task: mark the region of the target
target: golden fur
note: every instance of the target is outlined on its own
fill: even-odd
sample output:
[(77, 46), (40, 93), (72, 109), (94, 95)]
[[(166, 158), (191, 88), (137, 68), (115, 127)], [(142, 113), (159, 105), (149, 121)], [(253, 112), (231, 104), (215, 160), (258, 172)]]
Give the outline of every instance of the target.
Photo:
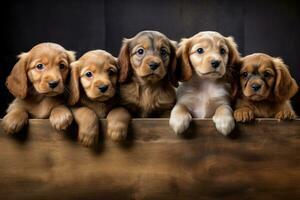
[[(142, 31), (134, 37), (130, 39), (124, 39), (122, 47), (120, 51), (118, 59), (120, 67), (120, 104), (126, 108), (133, 117), (157, 117), (165, 114), (172, 109), (176, 100), (176, 94), (173, 85), (177, 85), (176, 74), (176, 48), (172, 42), (166, 36), (159, 32), (153, 31)], [(109, 115), (108, 118), (108, 134), (115, 138), (119, 138), (119, 135), (123, 135), (122, 138), (125, 138), (124, 134), (127, 130), (130, 115), (123, 109), (121, 113), (116, 112), (116, 117)], [(123, 123), (114, 119), (123, 119)], [(119, 124), (119, 127), (116, 127), (111, 124)]]
[(71, 123), (73, 119), (72, 115), (69, 109), (65, 107), (62, 95), (65, 89), (65, 82), (68, 76), (70, 63), (75, 60), (75, 56), (74, 52), (65, 50), (64, 48), (57, 44), (53, 43), (42, 43), (33, 47), (29, 52), (19, 55), (19, 61), (16, 63), (7, 79), (6, 85), (9, 90), (16, 98), (8, 107), (6, 116), (2, 119), (2, 125), (5, 131), (10, 134), (20, 131), (24, 125), (26, 125), (29, 117), (36, 118), (49, 118), (52, 126), (58, 130), (66, 129)]
[(281, 120), (288, 119), (294, 119), (296, 116), (289, 101), (289, 99), (295, 95), (298, 89), (298, 86), (296, 82), (291, 76), (288, 70), (288, 68), (280, 58), (274, 58), (268, 55), (260, 53), (256, 53), (243, 58), (240, 71), (240, 86), (241, 90), (235, 106), (234, 116), (237, 122), (243, 122), (249, 121), (257, 117), (274, 117)]
[(117, 59), (107, 52), (100, 50), (86, 52), (78, 61), (71, 63), (71, 68), (70, 88), (71, 94), (69, 100), (69, 105), (78, 105), (72, 109), (75, 121), (77, 122), (79, 130), (78, 136), (81, 143), (86, 146), (90, 146), (94, 144), (98, 141), (99, 123), (98, 118), (105, 118), (111, 109), (112, 109), (116, 102), (114, 97), (116, 92), (116, 88), (118, 75)]
[(231, 86), (230, 84), (233, 80), (233, 74), (235, 66), (239, 61), (239, 53), (237, 50), (237, 46), (232, 37), (225, 37), (218, 33), (209, 31), (205, 32), (201, 32), (190, 38), (184, 39), (180, 42), (177, 52), (178, 62), (178, 72), (179, 80), (183, 82), (179, 87), (177, 91), (177, 103), (171, 112), (170, 125), (176, 134), (181, 134), (188, 128), (192, 118), (208, 118), (212, 117), (218, 131), (225, 135), (229, 134), (233, 129), (235, 125), (231, 107)]

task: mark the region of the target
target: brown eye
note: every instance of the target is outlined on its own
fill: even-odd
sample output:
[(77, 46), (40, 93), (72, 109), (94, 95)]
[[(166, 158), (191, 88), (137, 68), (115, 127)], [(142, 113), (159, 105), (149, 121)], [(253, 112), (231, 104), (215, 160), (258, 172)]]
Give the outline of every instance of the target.
[(115, 70), (112, 68), (111, 67), (108, 71), (108, 75), (111, 76), (115, 74)]
[(221, 48), (220, 50), (220, 54), (223, 55), (225, 55), (226, 51), (224, 48)]
[(161, 48), (160, 53), (162, 57), (163, 57), (167, 56), (168, 52), (167, 52), (166, 48)]
[(272, 75), (270, 73), (266, 71), (267, 72), (264, 72), (263, 76), (264, 74), (264, 78), (268, 78)]
[(203, 48), (198, 48), (197, 51), (198, 55), (199, 54), (205, 53), (204, 52)]
[(67, 66), (63, 63), (60, 63), (59, 66), (60, 69), (63, 69)]
[(242, 75), (245, 79), (246, 78), (248, 77), (248, 73), (247, 72), (243, 72)]
[(89, 78), (91, 78), (93, 76), (92, 72), (89, 71), (85, 73), (85, 76)]
[(144, 49), (143, 48), (139, 48), (136, 53), (138, 54), (136, 55), (143, 56), (144, 54)]
[(36, 68), (41, 71), (42, 70), (43, 70), (45, 66), (42, 64), (40, 63), (36, 65)]

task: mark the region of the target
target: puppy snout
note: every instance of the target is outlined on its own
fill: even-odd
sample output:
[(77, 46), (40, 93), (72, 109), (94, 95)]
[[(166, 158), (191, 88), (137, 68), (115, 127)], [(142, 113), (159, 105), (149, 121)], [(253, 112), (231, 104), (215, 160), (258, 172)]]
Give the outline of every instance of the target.
[(150, 69), (154, 71), (155, 70), (159, 67), (160, 63), (156, 62), (153, 62), (149, 63), (149, 65)]
[(211, 66), (216, 69), (217, 68), (218, 68), (221, 62), (220, 60), (212, 60), (211, 62)]
[(56, 88), (58, 86), (59, 82), (60, 81), (52, 80), (48, 82), (49, 87), (52, 89)]
[(252, 88), (254, 92), (256, 92), (260, 90), (261, 86), (262, 85), (258, 84), (255, 83), (251, 85)]
[(98, 87), (101, 93), (104, 93), (108, 90), (109, 86), (107, 85), (101, 85)]

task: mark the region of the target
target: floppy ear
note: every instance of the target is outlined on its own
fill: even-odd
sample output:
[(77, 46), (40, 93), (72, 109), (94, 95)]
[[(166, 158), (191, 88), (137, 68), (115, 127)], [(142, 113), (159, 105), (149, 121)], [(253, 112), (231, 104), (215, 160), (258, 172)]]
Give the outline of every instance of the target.
[(292, 78), (289, 72), (288, 68), (284, 63), (281, 58), (274, 58), (273, 61), (275, 67), (276, 73), (276, 80), (275, 84), (274, 91), (275, 98), (279, 101), (284, 101), (289, 99), (295, 95), (298, 90), (298, 86), (295, 80), (295, 79)]
[(120, 83), (125, 82), (127, 78), (131, 67), (130, 60), (130, 53), (129, 46), (130, 40), (128, 39), (124, 39), (123, 42), (118, 58), (118, 65), (120, 69), (119, 76), (119, 81)]
[(235, 64), (240, 62), (240, 52), (239, 54), (237, 47), (238, 49), (238, 47), (233, 37), (226, 37), (225, 40), (227, 46), (229, 50), (229, 56), (228, 65), (230, 66), (235, 65)]
[(78, 101), (80, 96), (79, 81), (79, 77), (80, 61), (76, 61), (76, 62), (71, 63), (71, 72), (69, 85), (70, 91), (70, 95), (68, 100), (68, 104), (71, 105), (75, 105)]
[(6, 85), (10, 92), (16, 97), (18, 97), (22, 99), (26, 97), (28, 88), (27, 81), (27, 74), (26, 70), (28, 53), (23, 53), (18, 56), (19, 60), (14, 66), (11, 72), (6, 81)]
[(70, 64), (76, 60), (76, 52), (72, 51), (66, 51), (68, 58), (68, 60), (69, 64)]
[(176, 87), (178, 87), (178, 78), (176, 74), (177, 60), (176, 54), (176, 50), (177, 42), (175, 41), (171, 41), (170, 39), (170, 52), (171, 50), (170, 55), (170, 59), (168, 69), (169, 79), (172, 84)]
[(182, 39), (182, 40), (179, 45), (179, 47), (177, 50), (177, 66), (176, 73), (179, 81), (183, 82), (186, 81), (190, 80), (192, 76), (192, 67), (189, 60), (189, 56), (190, 42), (188, 39)]

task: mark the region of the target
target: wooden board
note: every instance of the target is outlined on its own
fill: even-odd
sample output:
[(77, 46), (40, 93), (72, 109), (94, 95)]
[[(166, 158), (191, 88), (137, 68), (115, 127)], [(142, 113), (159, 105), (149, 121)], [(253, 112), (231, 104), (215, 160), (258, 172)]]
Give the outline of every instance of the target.
[[(0, 199), (73, 199), (101, 199), (105, 200), (120, 199), (237, 199), (300, 199), (300, 119), (289, 122), (281, 122), (271, 119), (258, 119), (253, 123), (244, 125), (239, 124), (235, 132), (229, 138), (217, 133), (211, 120), (194, 120), (190, 129), (185, 137), (174, 136), (168, 125), (168, 119), (134, 119), (131, 124), (129, 140), (121, 144), (115, 143), (103, 137), (100, 144), (96, 148), (90, 149), (81, 146), (76, 140), (75, 128), (64, 133), (57, 133), (51, 127), (48, 120), (30, 120), (28, 130), (14, 137), (9, 137), (0, 130)], [(105, 129), (106, 120), (101, 120), (103, 133)]]

